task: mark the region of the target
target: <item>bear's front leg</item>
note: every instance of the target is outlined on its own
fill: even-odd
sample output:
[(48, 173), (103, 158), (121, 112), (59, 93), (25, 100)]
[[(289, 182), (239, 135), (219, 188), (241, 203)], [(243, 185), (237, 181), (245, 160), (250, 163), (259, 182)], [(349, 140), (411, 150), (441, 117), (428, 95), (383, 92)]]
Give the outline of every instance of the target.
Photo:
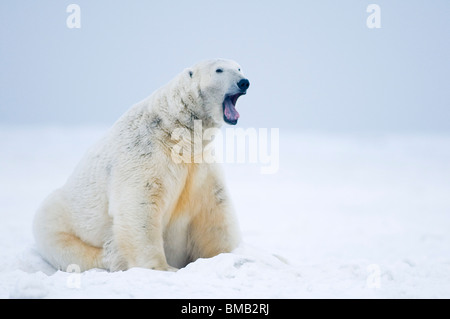
[(190, 260), (194, 261), (199, 258), (208, 258), (213, 257), (221, 253), (228, 253), (237, 247), (241, 239), (239, 228), (228, 194), (222, 182), (213, 177), (214, 182), (204, 187), (199, 211), (191, 220), (188, 239), (188, 244), (190, 252)]
[(112, 195), (110, 202), (110, 213), (113, 218), (113, 224), (112, 229), (114, 246), (120, 259), (126, 263), (125, 268), (139, 267), (160, 270), (177, 270), (168, 265), (164, 251), (162, 221), (162, 213), (160, 208), (161, 200), (161, 189), (156, 189), (150, 190), (145, 187), (141, 189), (134, 184), (133, 186), (121, 185), (120, 190)]

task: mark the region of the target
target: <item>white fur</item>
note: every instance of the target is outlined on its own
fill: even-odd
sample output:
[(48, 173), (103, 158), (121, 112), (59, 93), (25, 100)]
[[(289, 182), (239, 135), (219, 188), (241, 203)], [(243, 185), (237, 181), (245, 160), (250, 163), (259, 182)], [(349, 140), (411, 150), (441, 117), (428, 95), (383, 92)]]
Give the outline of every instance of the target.
[[(175, 163), (171, 158), (171, 149), (176, 142), (171, 139), (171, 132), (180, 126), (192, 132), (194, 120), (202, 120), (203, 130), (213, 127), (220, 127), (223, 123), (222, 103), (225, 95), (236, 90), (237, 82), (244, 78), (239, 65), (232, 61), (218, 59), (202, 62), (185, 70), (165, 86), (156, 91), (148, 98), (134, 106), (119, 119), (102, 139), (87, 152), (65, 185), (51, 194), (44, 202), (36, 214), (33, 229), (38, 249), (46, 260), (55, 267), (64, 270), (71, 264), (76, 264), (83, 270), (94, 268), (104, 268), (112, 271), (141, 267), (163, 270), (173, 270), (201, 257), (211, 257), (223, 252), (229, 252), (236, 247), (240, 239), (237, 223), (218, 167), (214, 164)], [(224, 72), (217, 73), (216, 68), (222, 68)]]

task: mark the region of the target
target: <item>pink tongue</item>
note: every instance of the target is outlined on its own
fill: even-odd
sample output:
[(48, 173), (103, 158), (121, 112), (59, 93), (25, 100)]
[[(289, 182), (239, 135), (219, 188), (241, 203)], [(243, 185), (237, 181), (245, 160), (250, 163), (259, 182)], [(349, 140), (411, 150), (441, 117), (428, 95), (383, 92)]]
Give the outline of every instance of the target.
[(224, 114), (227, 119), (231, 121), (236, 121), (239, 117), (240, 116), (236, 109), (235, 108), (231, 100), (229, 98), (225, 100), (224, 105)]

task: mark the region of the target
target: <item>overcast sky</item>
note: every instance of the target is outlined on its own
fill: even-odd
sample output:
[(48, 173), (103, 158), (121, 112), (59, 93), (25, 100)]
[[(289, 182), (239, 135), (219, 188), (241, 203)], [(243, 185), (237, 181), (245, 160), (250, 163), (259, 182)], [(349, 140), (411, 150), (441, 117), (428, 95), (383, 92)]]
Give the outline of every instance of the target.
[[(199, 1), (43, 1), (1, 0), (0, 8), (0, 124), (66, 125), (111, 124), (132, 105), (149, 95), (185, 68), (203, 59), (219, 57), (234, 59), (241, 64), (252, 84), (247, 95), (239, 100), (237, 108), (241, 115), (240, 127), (276, 127), (288, 129), (325, 131), (430, 132), (450, 132), (450, 0), (418, 1), (376, 1), (350, 0), (268, 1), (255, 0)], [(73, 2), (81, 7), (81, 28), (68, 29), (66, 7)], [(365, 10), (373, 2), (381, 7), (381, 28), (368, 29), (366, 21), (370, 14)]]

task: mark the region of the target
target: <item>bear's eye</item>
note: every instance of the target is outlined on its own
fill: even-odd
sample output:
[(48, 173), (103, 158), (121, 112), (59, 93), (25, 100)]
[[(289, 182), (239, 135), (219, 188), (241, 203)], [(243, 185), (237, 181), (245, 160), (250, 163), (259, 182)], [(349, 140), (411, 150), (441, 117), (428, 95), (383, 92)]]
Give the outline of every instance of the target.
[(239, 67), (238, 69), (239, 73), (241, 70)]
[(222, 73), (223, 71), (224, 70), (220, 68), (216, 70), (216, 73)]

